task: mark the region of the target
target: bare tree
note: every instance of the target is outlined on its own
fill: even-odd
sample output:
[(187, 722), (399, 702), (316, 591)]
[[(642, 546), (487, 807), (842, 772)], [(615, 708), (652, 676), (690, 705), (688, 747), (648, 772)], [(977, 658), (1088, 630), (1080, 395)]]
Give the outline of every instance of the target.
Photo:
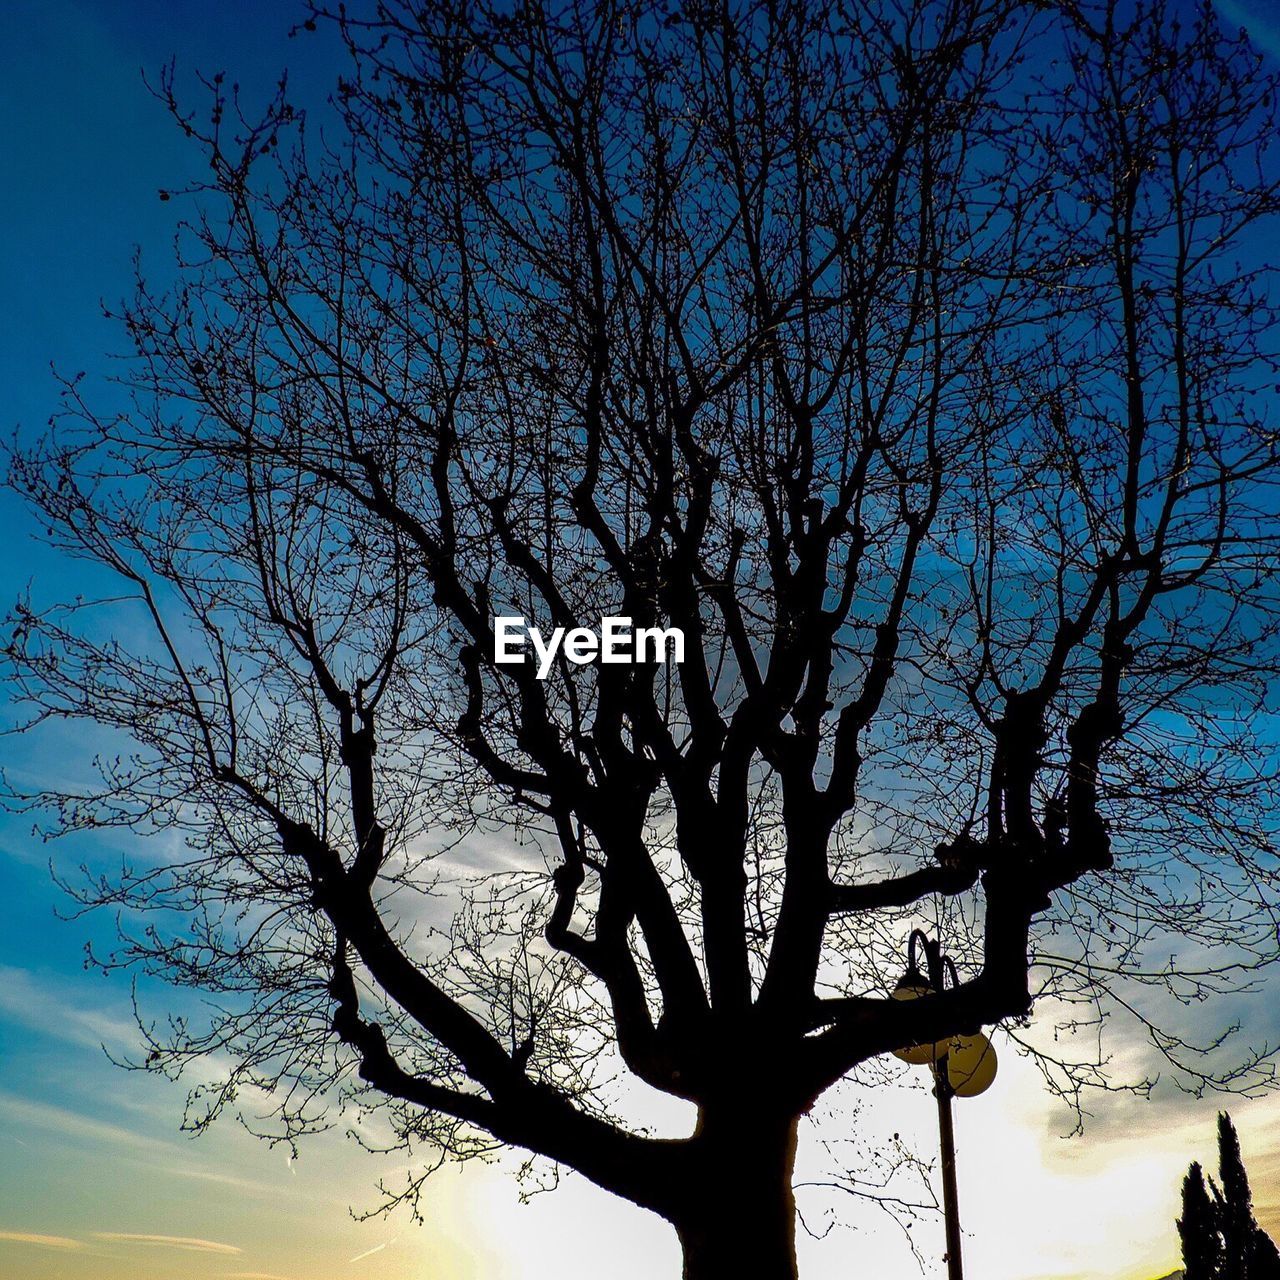
[[(64, 547), (117, 573), (150, 627), (151, 642), (121, 609), (20, 607), (7, 653), (35, 717), (85, 718), (134, 740), (91, 794), (44, 793), (66, 827), (182, 833), (181, 852), (78, 887), (83, 902), (124, 907), (119, 965), (219, 995), (211, 1023), (152, 1030), (150, 1065), (165, 1071), (217, 1047), (239, 1063), (208, 1116), (250, 1080), (274, 1087), (284, 1134), (305, 1132), (344, 1082), (392, 1118), (402, 1139), (460, 1157), (508, 1144), (564, 1164), (674, 1224), (690, 1276), (795, 1276), (792, 1170), (798, 1122), (828, 1089), (895, 1049), (998, 1023), (1029, 1045), (1057, 1090), (1121, 1083), (1104, 1064), (1037, 1044), (1031, 1011), (1079, 1030), (1117, 1014), (1143, 1025), (1187, 1086), (1264, 1087), (1272, 1078), (1266, 1046), (1225, 1058), (1192, 1044), (1168, 1011), (1249, 984), (1276, 956), (1275, 765), (1266, 698), (1276, 670), (1274, 335), (1263, 240), (1276, 209), (1274, 75), (1202, 5), (1021, 5), (998, 0), (888, 0), (875, 4), (385, 4), (333, 14), (353, 57), (334, 101), (342, 128), (309, 133), (284, 96), (252, 115), (216, 82), (211, 120), (162, 95), (211, 163), (180, 239), (181, 283), (167, 294), (140, 285), (121, 317), (134, 343), (131, 409), (108, 417), (73, 383), (68, 412), (43, 445), (16, 456), (13, 475)], [(611, 616), (684, 632), (683, 663), (495, 663), (496, 617), (570, 629)], [(945, 994), (893, 1001), (906, 930), (924, 921), (943, 931), (962, 980)], [(630, 1125), (618, 1072), (697, 1108), (690, 1135), (655, 1136)]]

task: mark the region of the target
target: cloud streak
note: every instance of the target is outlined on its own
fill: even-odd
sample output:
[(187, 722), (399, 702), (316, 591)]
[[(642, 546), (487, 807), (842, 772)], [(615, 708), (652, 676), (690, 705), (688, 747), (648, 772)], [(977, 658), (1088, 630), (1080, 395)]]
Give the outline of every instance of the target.
[(0, 1118), (53, 1131), (74, 1139), (82, 1139), (107, 1146), (122, 1145), (157, 1152), (172, 1152), (178, 1150), (177, 1146), (123, 1127), (94, 1119), (75, 1111), (8, 1092), (0, 1088)]
[(395, 1243), (395, 1238), (391, 1241), (387, 1241), (373, 1247), (357, 1255), (349, 1260), (352, 1263), (358, 1262), (371, 1256), (387, 1248), (389, 1244)]
[(60, 1250), (80, 1250), (85, 1246), (79, 1241), (68, 1237), (15, 1231), (0, 1231), (0, 1242), (22, 1244)]
[(119, 1014), (104, 1012), (99, 1006), (87, 1007), (67, 994), (68, 984), (64, 982), (53, 983), (28, 970), (9, 965), (0, 965), (0, 1019), (64, 1042), (95, 1049), (104, 1044), (123, 1046), (136, 1045), (138, 1038), (137, 1024), (121, 1010)]
[(197, 1238), (145, 1233), (93, 1232), (93, 1237), (101, 1241), (117, 1243), (129, 1243), (199, 1252), (227, 1255), (239, 1255), (244, 1251), (239, 1247), (220, 1242)]

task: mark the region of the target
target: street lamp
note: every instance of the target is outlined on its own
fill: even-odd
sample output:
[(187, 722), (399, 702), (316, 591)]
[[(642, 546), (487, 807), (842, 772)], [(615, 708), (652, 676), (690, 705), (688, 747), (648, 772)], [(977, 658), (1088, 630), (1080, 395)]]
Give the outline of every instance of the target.
[[(984, 1034), (961, 1035), (934, 1042), (913, 1045), (894, 1051), (901, 1060), (917, 1065), (929, 1065), (934, 1076), (939, 1119), (944, 1208), (946, 1231), (948, 1280), (963, 1280), (952, 1110), (952, 1097), (974, 1097), (987, 1089), (995, 1078), (997, 1066), (994, 1046)], [(957, 969), (950, 958), (942, 953), (940, 942), (928, 938), (921, 930), (914, 930), (909, 937), (907, 969), (893, 991), (894, 999), (911, 999), (942, 992), (949, 981), (951, 988), (958, 985)], [(923, 953), (923, 969), (917, 953)]]

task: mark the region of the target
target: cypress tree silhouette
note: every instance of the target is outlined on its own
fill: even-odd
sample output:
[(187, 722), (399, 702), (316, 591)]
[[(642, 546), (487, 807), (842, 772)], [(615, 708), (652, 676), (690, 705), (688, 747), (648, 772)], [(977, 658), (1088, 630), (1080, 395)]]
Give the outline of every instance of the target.
[(1246, 1280), (1253, 1239), (1259, 1230), (1253, 1218), (1251, 1192), (1240, 1149), (1238, 1135), (1226, 1112), (1218, 1114), (1219, 1175), (1221, 1186), (1218, 1196), (1218, 1217), (1223, 1246), (1221, 1280)]
[(1201, 1167), (1198, 1162), (1192, 1162), (1184, 1180), (1182, 1190), (1182, 1216), (1176, 1221), (1181, 1239), (1184, 1267), (1184, 1280), (1217, 1280), (1220, 1270), (1222, 1247), (1218, 1232), (1216, 1207), (1208, 1192)]
[(1248, 1280), (1280, 1280), (1280, 1250), (1268, 1234), (1259, 1227), (1255, 1227), (1250, 1243), (1250, 1254), (1248, 1266)]
[(1280, 1280), (1280, 1251), (1253, 1216), (1251, 1191), (1241, 1152), (1238, 1135), (1227, 1113), (1218, 1113), (1219, 1187), (1210, 1177), (1207, 1188), (1200, 1164), (1192, 1162), (1182, 1186), (1182, 1215), (1177, 1221), (1184, 1261), (1184, 1280)]

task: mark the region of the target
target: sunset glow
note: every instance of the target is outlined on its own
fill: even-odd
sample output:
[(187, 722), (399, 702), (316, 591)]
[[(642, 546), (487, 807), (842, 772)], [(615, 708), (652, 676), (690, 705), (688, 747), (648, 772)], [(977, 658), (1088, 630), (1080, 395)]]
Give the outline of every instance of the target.
[[(176, 1081), (116, 1064), (147, 1057), (137, 1024), (202, 1010), (200, 993), (93, 971), (84, 958), (116, 935), (106, 910), (78, 918), (53, 877), (148, 862), (123, 830), (46, 842), (31, 812), (0, 815), (0, 1280), (581, 1280), (658, 1280), (681, 1273), (677, 1236), (662, 1220), (542, 1161), (518, 1179), (523, 1154), (510, 1152), (433, 1173), (417, 1206), (375, 1211), (438, 1157), (429, 1143), (398, 1149), (384, 1115), (332, 1110), (325, 1130), (292, 1146), (254, 1134), (274, 1099), (242, 1091), (236, 1107), (198, 1136), (184, 1110), (189, 1089), (228, 1078), (228, 1062), (214, 1049)], [(245, 0), (7, 0), (0, 8), (0, 122), (4, 169), (0, 381), (4, 427), (39, 428), (57, 398), (50, 363), (106, 381), (119, 337), (98, 306), (130, 290), (132, 246), (162, 264), (176, 227), (175, 202), (157, 197), (198, 179), (193, 154), (145, 84), (175, 55), (180, 76), (223, 69), (257, 98), (268, 94), (285, 66), (300, 98), (323, 103), (341, 58), (336, 38), (290, 39), (296, 5)], [(1000, 1071), (988, 1092), (954, 1102), (966, 1266), (975, 1280), (1159, 1280), (1182, 1266), (1177, 1228), (1182, 1180), (1193, 1159), (1214, 1171), (1216, 1114), (1228, 1110), (1239, 1132), (1260, 1225), (1280, 1239), (1280, 1096), (1263, 1089), (1198, 1097), (1178, 1089), (1137, 1017), (1112, 1027), (1109, 1079), (1154, 1082), (1150, 1091), (1085, 1091), (1078, 1112), (1048, 1091), (1038, 1067), (1004, 1031), (992, 1030)], [(803, 1280), (942, 1278), (943, 1224), (937, 1207), (938, 1121), (926, 1068), (896, 1064), (887, 1085), (840, 1084), (802, 1124), (796, 1180), (803, 1223), (797, 1246)], [(3, 490), (0, 592), (6, 606), (25, 592), (73, 598), (86, 589), (83, 566), (46, 548), (33, 515)], [(18, 791), (50, 776), (73, 778), (94, 750), (119, 750), (83, 731), (54, 723), (0, 742), (6, 782)], [(1264, 979), (1256, 990), (1179, 1009), (1187, 1043), (1209, 1042), (1228, 1021), (1240, 1023), (1239, 1043), (1274, 1046), (1280, 1039), (1280, 1004)], [(637, 1084), (622, 1095), (630, 1118), (666, 1137), (688, 1134), (693, 1108)], [(832, 1160), (865, 1169), (869, 1152), (916, 1155), (928, 1168), (853, 1187), (831, 1181)], [(576, 633), (526, 630), (544, 619), (507, 619), (512, 654), (536, 652), (541, 680)], [(1219, 0), (1228, 23), (1257, 22), (1256, 42), (1270, 61), (1280, 58), (1280, 16), (1261, 6)], [(1091, 1025), (1055, 1040), (1044, 1018), (1023, 1035), (1066, 1056), (1090, 1053)], [(515, 862), (515, 834), (449, 853), (452, 858)], [(663, 662), (683, 660), (685, 636), (658, 630), (650, 639)], [(575, 663), (586, 663), (616, 640), (607, 617)]]

